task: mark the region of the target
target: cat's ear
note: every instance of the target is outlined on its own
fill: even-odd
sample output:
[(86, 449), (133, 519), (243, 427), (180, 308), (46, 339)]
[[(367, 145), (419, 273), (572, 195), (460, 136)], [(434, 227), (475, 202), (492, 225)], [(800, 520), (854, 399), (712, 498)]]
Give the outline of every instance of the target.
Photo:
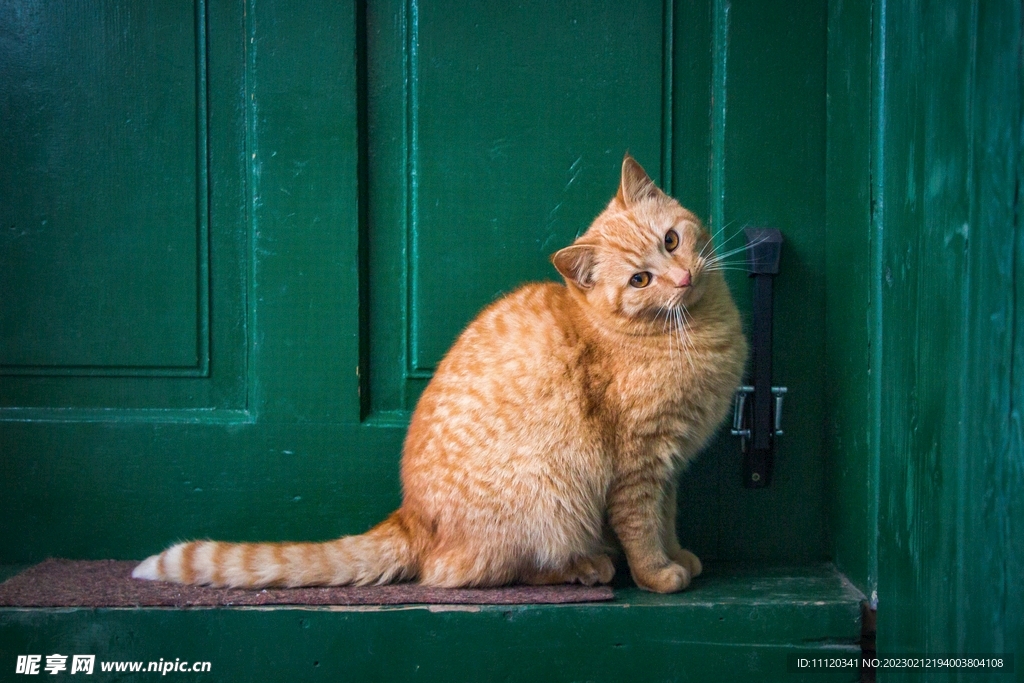
[(616, 198), (628, 209), (643, 199), (659, 197), (663, 194), (640, 165), (628, 152), (623, 159), (620, 184)]
[(593, 286), (594, 248), (588, 245), (571, 245), (560, 250), (551, 256), (551, 261), (561, 275), (568, 281), (583, 289), (588, 289)]

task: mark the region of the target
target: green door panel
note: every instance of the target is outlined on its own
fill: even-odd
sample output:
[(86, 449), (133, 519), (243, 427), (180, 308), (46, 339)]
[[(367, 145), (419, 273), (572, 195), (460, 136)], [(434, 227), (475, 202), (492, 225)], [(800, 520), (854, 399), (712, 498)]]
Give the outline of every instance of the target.
[[(257, 13), (241, 3), (199, 4), (179, 21), (207, 56), (208, 269), (193, 267), (190, 278), (209, 281), (208, 323), (193, 323), (209, 339), (209, 367), (175, 375), (165, 368), (128, 368), (119, 376), (98, 372), (3, 369), (0, 379), (0, 513), (3, 556), (139, 556), (179, 535), (204, 534), (202, 518), (224, 522), (215, 535), (235, 537), (248, 525), (238, 513), (260, 524), (276, 518), (295, 520), (287, 535), (317, 536), (364, 529), (396, 506), (399, 440), (390, 429), (359, 428), (357, 167), (356, 160), (355, 17), (352, 6), (317, 8), (275, 16), (272, 5)], [(324, 500), (334, 525), (326, 530), (307, 514), (260, 510), (279, 490), (296, 489), (282, 501)], [(75, 22), (55, 25), (64, 31), (43, 54), (58, 62), (68, 57), (60, 48), (84, 30)], [(385, 469), (345, 477), (343, 486), (325, 474), (332, 464)], [(345, 505), (344, 485), (358, 485), (376, 504)], [(137, 90), (134, 97), (159, 101), (174, 93), (174, 84), (162, 84), (152, 92)], [(27, 252), (17, 255), (28, 274), (49, 255)], [(107, 316), (118, 316), (117, 289), (104, 293)], [(14, 284), (28, 291), (35, 285), (31, 280), (4, 281), (3, 301)], [(321, 493), (287, 483), (292, 475), (309, 479)], [(106, 112), (94, 113), (91, 134), (106, 125)], [(128, 520), (164, 520), (158, 528), (143, 529)], [(259, 465), (259, 453), (275, 452), (282, 459)], [(144, 59), (159, 65), (159, 40)], [(147, 232), (159, 234), (161, 223), (155, 217), (145, 224)], [(16, 34), (2, 44), (5, 60), (9, 57)], [(122, 3), (121, 14), (134, 16), (132, 3)], [(310, 438), (317, 446), (310, 451), (296, 444)], [(267, 538), (275, 532), (264, 526), (253, 535)], [(196, 138), (194, 110), (190, 140)]]
[(547, 258), (582, 232), (614, 194), (623, 151), (630, 149), (658, 178), (671, 119), (664, 117), (663, 61), (672, 54), (671, 34), (660, 3), (633, 5), (535, 2), (522, 5), (463, 5), (390, 2), (367, 7), (369, 258), (367, 280), (371, 299), (370, 342), (373, 407), (378, 410), (411, 409), (419, 387), (468, 321), (485, 305), (524, 282), (557, 277)]
[(666, 48), (661, 3), (581, 3), (537, 1), (512, 5), (482, 3), (470, 9), (457, 2), (422, 2), (416, 23), (412, 133), (417, 140), (409, 171), (416, 174), (410, 224), (413, 271), (410, 278), (410, 370), (431, 370), (467, 322), (487, 303), (525, 281), (553, 278), (548, 256), (582, 232), (615, 191), (618, 163), (627, 148), (659, 175), (662, 152), (662, 51)]
[[(198, 50), (197, 31), (205, 31), (205, 17), (190, 4), (104, 2), (92, 4), (5, 5), (3, 24), (7, 47), (0, 63), (6, 107), (0, 142), (6, 154), (0, 175), (0, 224), (4, 225), (0, 261), (5, 293), (0, 308), (0, 361), (4, 366), (95, 369), (144, 367), (199, 369), (204, 350), (199, 348), (199, 301), (209, 295), (198, 275), (199, 246), (207, 231), (205, 128), (205, 50)], [(64, 44), (61, 54), (49, 53), (56, 44)]]
[(172, 4), (108, 2), (86, 5), (76, 3), (6, 4), (0, 11), (0, 87), (5, 121), (0, 128), (0, 291), (0, 407), (12, 409), (243, 409), (245, 405), (245, 285), (244, 140), (241, 5)]

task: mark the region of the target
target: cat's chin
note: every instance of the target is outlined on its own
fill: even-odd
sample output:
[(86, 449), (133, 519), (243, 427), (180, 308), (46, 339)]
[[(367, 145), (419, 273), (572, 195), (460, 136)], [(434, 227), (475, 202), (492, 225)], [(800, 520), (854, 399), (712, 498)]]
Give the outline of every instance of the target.
[(685, 306), (687, 310), (691, 310), (707, 298), (710, 294), (712, 298), (716, 297), (719, 290), (724, 284), (724, 280), (720, 283), (713, 279), (709, 280), (706, 276), (699, 279), (693, 285), (686, 290), (676, 305), (679, 306)]
[(689, 312), (703, 299), (705, 291), (702, 289), (698, 290), (689, 291), (682, 296), (675, 298), (663, 306), (658, 311), (662, 317), (678, 312), (684, 316), (688, 316)]

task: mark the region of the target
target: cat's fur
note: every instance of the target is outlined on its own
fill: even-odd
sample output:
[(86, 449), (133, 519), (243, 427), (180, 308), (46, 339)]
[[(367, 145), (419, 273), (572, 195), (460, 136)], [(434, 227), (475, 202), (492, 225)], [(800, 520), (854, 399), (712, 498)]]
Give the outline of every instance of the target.
[[(739, 316), (721, 272), (709, 264), (710, 237), (695, 216), (660, 191), (632, 158), (626, 155), (618, 194), (583, 236), (551, 258), (567, 284), (529, 284), (488, 306), (463, 332), (440, 365), (417, 405), (404, 447), (401, 472), (404, 495), (402, 507), (367, 533), (326, 542), (241, 544), (201, 541), (179, 544), (142, 562), (132, 576), (188, 583), (248, 587), (384, 583), (412, 579), (431, 586), (484, 586), (511, 583), (608, 582), (614, 571), (608, 555), (609, 527), (624, 551), (635, 582), (646, 589), (667, 593), (685, 588), (702, 569), (698, 557), (680, 547), (675, 531), (677, 471), (701, 449), (724, 419), (748, 354)], [(650, 283), (642, 289), (629, 285), (632, 276), (650, 272)], [(666, 233), (676, 230), (679, 245), (669, 254)]]

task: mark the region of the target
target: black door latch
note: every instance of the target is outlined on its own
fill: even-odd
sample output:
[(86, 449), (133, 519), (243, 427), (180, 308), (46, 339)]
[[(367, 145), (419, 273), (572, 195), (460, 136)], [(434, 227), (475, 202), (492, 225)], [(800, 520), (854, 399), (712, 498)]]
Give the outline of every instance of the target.
[(779, 271), (780, 256), (783, 239), (780, 230), (764, 228), (746, 228), (746, 233), (749, 277), (753, 278), (753, 311), (751, 384), (740, 387), (735, 396), (732, 435), (740, 436), (743, 453), (743, 482), (747, 488), (762, 488), (768, 485), (771, 479), (774, 461), (775, 438), (783, 434), (781, 417), (783, 400), (788, 388), (772, 386), (773, 282), (773, 278)]

